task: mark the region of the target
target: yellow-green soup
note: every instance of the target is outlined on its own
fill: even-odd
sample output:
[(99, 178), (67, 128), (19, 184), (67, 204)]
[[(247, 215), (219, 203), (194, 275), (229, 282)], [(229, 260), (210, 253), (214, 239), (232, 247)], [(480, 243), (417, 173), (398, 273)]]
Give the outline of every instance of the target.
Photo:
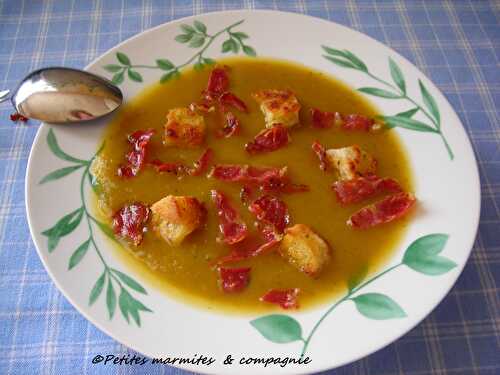
[[(334, 299), (347, 288), (347, 280), (365, 268), (374, 273), (390, 258), (405, 230), (410, 216), (367, 230), (355, 230), (345, 224), (350, 215), (377, 198), (344, 207), (338, 203), (331, 188), (336, 175), (319, 170), (319, 161), (311, 150), (312, 141), (318, 140), (329, 149), (357, 144), (378, 160), (378, 175), (397, 179), (405, 191), (413, 191), (411, 173), (407, 156), (396, 134), (392, 131), (368, 132), (312, 128), (309, 111), (312, 107), (349, 114), (353, 113), (376, 116), (378, 111), (357, 92), (331, 77), (306, 67), (282, 61), (257, 58), (234, 58), (218, 61), (230, 67), (230, 90), (245, 102), (250, 110), (247, 114), (235, 112), (241, 123), (241, 134), (228, 138), (217, 138), (215, 132), (221, 126), (216, 115), (205, 116), (207, 128), (205, 143), (202, 147), (193, 149), (167, 148), (161, 142), (167, 112), (174, 107), (184, 107), (197, 100), (207, 84), (210, 69), (183, 71), (180, 77), (163, 84), (155, 84), (127, 103), (106, 131), (104, 137), (106, 142), (98, 163), (101, 192), (97, 200), (98, 212), (110, 225), (112, 215), (125, 204), (138, 201), (150, 205), (168, 195), (190, 195), (205, 203), (208, 212), (206, 223), (186, 238), (180, 247), (171, 247), (150, 229), (145, 234), (143, 242), (137, 247), (124, 245), (117, 250), (135, 271), (170, 295), (198, 306), (242, 313), (280, 309), (258, 299), (270, 289), (299, 288), (300, 310)], [(218, 221), (209, 193), (211, 189), (218, 189), (226, 194), (252, 231), (255, 218), (242, 203), (239, 196), (241, 184), (218, 181), (205, 175), (180, 178), (168, 173), (159, 173), (152, 168), (145, 168), (134, 178), (124, 179), (117, 176), (117, 170), (129, 149), (127, 135), (137, 130), (148, 128), (157, 129), (148, 149), (148, 157), (191, 165), (207, 146), (214, 150), (214, 163), (247, 164), (258, 166), (287, 166), (293, 182), (309, 184), (310, 192), (280, 195), (288, 206), (292, 224), (300, 223), (309, 225), (332, 246), (332, 259), (318, 278), (311, 278), (289, 264), (275, 251), (234, 265), (251, 267), (251, 279), (247, 288), (239, 293), (223, 293), (218, 282), (218, 272), (208, 263), (230, 251), (228, 246), (215, 240), (219, 236)], [(250, 156), (243, 146), (264, 128), (264, 117), (251, 94), (261, 89), (289, 89), (295, 93), (302, 106), (299, 125), (290, 130), (292, 140), (287, 146), (277, 151)]]

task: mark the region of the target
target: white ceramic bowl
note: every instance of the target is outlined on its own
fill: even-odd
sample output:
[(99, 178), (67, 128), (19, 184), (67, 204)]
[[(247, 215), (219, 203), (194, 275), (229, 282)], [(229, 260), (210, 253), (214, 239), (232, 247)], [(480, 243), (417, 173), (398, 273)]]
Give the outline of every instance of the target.
[[(367, 355), (394, 341), (421, 321), (446, 295), (463, 269), (472, 247), (478, 225), (480, 206), (480, 189), (477, 166), (471, 146), (460, 120), (441, 92), (411, 63), (391, 49), (360, 33), (330, 22), (297, 14), (267, 11), (233, 11), (201, 15), (171, 22), (142, 33), (111, 49), (89, 65), (88, 70), (111, 78), (120, 85), (127, 101), (150, 83), (171, 78), (178, 67), (219, 58), (235, 52), (295, 61), (335, 76), (352, 87), (366, 92), (394, 127), (409, 153), (416, 183), (416, 194), (424, 213), (413, 220), (400, 248), (382, 273), (370, 280), (364, 280), (343, 298), (312, 310), (262, 316), (231, 316), (203, 311), (170, 298), (150, 285), (110, 251), (105, 235), (88, 214), (85, 196), (93, 193), (86, 177), (88, 162), (95, 153), (108, 118), (94, 125), (76, 126), (41, 125), (31, 151), (26, 179), (26, 204), (31, 233), (45, 267), (60, 290), (83, 315), (106, 333), (127, 346), (151, 357), (177, 357), (192, 358), (196, 354), (216, 358), (212, 365), (174, 364), (179, 367), (198, 372), (235, 374), (278, 373), (309, 373), (342, 365)], [(240, 358), (299, 357), (304, 348), (312, 363), (299, 365), (239, 365)], [(236, 359), (230, 366), (223, 363), (228, 354)], [(414, 108), (418, 109), (415, 114), (401, 113)], [(108, 285), (110, 276), (114, 287), (111, 291)], [(43, 184), (39, 182), (50, 173)]]

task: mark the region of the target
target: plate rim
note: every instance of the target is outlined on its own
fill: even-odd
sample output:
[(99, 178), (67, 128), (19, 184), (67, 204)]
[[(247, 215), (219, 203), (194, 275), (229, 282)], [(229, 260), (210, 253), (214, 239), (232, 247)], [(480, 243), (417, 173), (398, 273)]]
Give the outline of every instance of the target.
[[(399, 333), (392, 339), (363, 352), (356, 356), (338, 363), (333, 366), (324, 366), (316, 367), (312, 370), (316, 372), (335, 369), (357, 361), (373, 354), (394, 343), (418, 325), (433, 312), (448, 295), (457, 282), (469, 260), (477, 237), (480, 221), (482, 190), (478, 164), (475, 150), (465, 126), (454, 108), (439, 87), (416, 65), (391, 47), (358, 30), (330, 20), (298, 12), (264, 9), (241, 9), (239, 10), (227, 10), (206, 12), (170, 20), (135, 34), (108, 49), (97, 56), (82, 69), (88, 71), (105, 56), (117, 50), (121, 47), (131, 42), (168, 25), (173, 25), (207, 16), (230, 15), (243, 15), (247, 13), (253, 13), (280, 14), (286, 16), (294, 16), (308, 19), (309, 22), (320, 22), (326, 24), (332, 24), (368, 39), (373, 43), (388, 49), (395, 56), (412, 66), (421, 77), (425, 77), (433, 90), (439, 92), (447, 105), (452, 109), (452, 113), (456, 118), (468, 146), (474, 167), (470, 172), (474, 174), (475, 186), (478, 192), (476, 202), (477, 210), (473, 214), (473, 234), (470, 241), (464, 248), (468, 249), (462, 265), (458, 265), (457, 271), (443, 293), (429, 304), (431, 308), (413, 322), (403, 327)], [(38, 242), (33, 227), (33, 222), (29, 191), (34, 187), (29, 185), (30, 178), (32, 171), (33, 157), (35, 146), (40, 143), (40, 139), (45, 128), (51, 129), (52, 125), (41, 121), (31, 146), (26, 166), (24, 190), (26, 214), (30, 235), (38, 255), (46, 271), (58, 290), (75, 309), (89, 322), (117, 342), (151, 359), (151, 357), (139, 350), (133, 345), (123, 342), (115, 336), (111, 329), (105, 328), (99, 321), (83, 310), (56, 277), (42, 254), (41, 246)], [(208, 368), (174, 364), (169, 366), (189, 371), (194, 371), (204, 374), (216, 374)], [(306, 370), (297, 372), (290, 368), (289, 374), (309, 374), (312, 372)]]

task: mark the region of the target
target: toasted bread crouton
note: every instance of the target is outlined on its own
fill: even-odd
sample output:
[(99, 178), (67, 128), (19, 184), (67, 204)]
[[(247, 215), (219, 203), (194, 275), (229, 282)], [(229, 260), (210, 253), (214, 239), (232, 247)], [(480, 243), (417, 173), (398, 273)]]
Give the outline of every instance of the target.
[(168, 195), (151, 206), (152, 218), (153, 227), (156, 233), (172, 246), (177, 246), (192, 232), (202, 224), (205, 214), (205, 208), (196, 198), (187, 196), (178, 196)]
[(278, 250), (282, 257), (286, 259), (290, 263), (301, 271), (315, 278), (330, 260), (330, 249), (327, 243), (309, 227), (303, 224), (297, 224), (286, 229), (285, 234), (281, 242)]
[(375, 173), (377, 164), (376, 160), (369, 154), (364, 151), (357, 145), (335, 149), (330, 149), (326, 150), (326, 155), (329, 161), (338, 172), (341, 180), (348, 180), (371, 173)]
[(169, 111), (167, 115), (167, 122), (165, 125), (165, 131), (164, 144), (168, 146), (189, 147), (195, 147), (200, 145), (204, 142), (205, 126), (204, 117), (187, 108), (176, 108)]
[(268, 89), (270, 90), (262, 90), (253, 94), (254, 99), (260, 104), (260, 108), (264, 115), (267, 128), (271, 128), (275, 125), (280, 124), (286, 127), (291, 127), (294, 125), (299, 123), (299, 113), (301, 106), (293, 92), (286, 90), (285, 91)]

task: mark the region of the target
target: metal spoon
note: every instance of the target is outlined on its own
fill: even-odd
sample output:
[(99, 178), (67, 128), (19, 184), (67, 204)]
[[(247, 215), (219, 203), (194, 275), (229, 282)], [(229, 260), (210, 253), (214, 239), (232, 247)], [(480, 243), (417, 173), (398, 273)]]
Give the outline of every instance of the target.
[[(17, 112), (26, 117), (53, 123), (70, 123), (93, 120), (99, 118), (112, 112), (120, 106), (123, 100), (123, 94), (119, 88), (106, 79), (88, 72), (70, 68), (58, 67), (50, 67), (34, 71), (24, 78), (11, 96), (11, 102)], [(0, 102), (7, 100), (9, 91), (0, 91)]]

